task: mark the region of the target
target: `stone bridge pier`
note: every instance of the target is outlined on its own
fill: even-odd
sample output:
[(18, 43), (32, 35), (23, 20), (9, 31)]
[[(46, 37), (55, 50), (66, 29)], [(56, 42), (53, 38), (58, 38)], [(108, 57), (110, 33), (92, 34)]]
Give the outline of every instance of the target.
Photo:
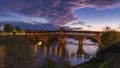
[(77, 53), (82, 54), (84, 54), (83, 45), (83, 39), (85, 38), (81, 37), (78, 37), (78, 48)]
[(92, 37), (96, 39), (99, 45), (98, 46), (100, 49), (102, 46), (101, 37), (97, 35), (98, 36)]
[(42, 43), (42, 45), (47, 46), (48, 41), (48, 37), (47, 36), (43, 36), (41, 39)]
[(58, 54), (62, 53), (61, 54), (61, 58), (64, 54), (65, 56), (66, 50), (66, 37), (58, 37), (59, 43), (58, 50)]

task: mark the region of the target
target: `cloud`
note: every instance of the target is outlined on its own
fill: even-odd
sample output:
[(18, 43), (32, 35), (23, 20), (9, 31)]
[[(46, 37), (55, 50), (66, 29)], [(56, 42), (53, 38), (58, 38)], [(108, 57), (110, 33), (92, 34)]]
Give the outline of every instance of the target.
[(120, 29), (120, 27), (117, 28)]
[(81, 27), (78, 28), (74, 28), (72, 29), (79, 30), (84, 29)]
[(87, 7), (99, 9), (101, 10), (102, 9), (113, 9), (119, 7), (120, 7), (120, 0), (4, 0), (0, 2), (0, 8), (1, 10), (5, 10), (9, 11), (16, 12), (29, 16), (34, 17), (40, 17), (48, 19), (50, 19), (48, 20), (54, 24), (59, 24), (57, 25), (64, 24), (68, 23), (77, 19), (74, 15), (73, 12), (78, 9), (81, 9)]
[(94, 26), (89, 25), (85, 25), (89, 28), (90, 28)]
[(82, 25), (86, 25), (85, 24), (84, 22), (73, 22), (75, 23), (71, 23), (71, 25), (80, 25), (78, 24)]
[(3, 12), (5, 13), (1, 12), (0, 13), (0, 22), (7, 22), (8, 20), (8, 22), (12, 21), (21, 22), (33, 24), (46, 23), (48, 23), (46, 19), (42, 18), (38, 18), (30, 17), (17, 13), (11, 12)]

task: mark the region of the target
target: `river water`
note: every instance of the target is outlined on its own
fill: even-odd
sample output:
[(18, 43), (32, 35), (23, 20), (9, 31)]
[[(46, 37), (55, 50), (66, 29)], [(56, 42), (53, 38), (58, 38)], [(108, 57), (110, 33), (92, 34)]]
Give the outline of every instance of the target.
[(57, 48), (59, 44), (57, 43), (59, 42), (54, 42), (54, 44), (50, 45), (48, 46), (50, 47), (43, 46), (39, 46), (41, 47), (37, 48), (37, 52), (36, 61), (37, 62), (36, 67), (37, 68), (41, 66), (46, 58), (48, 58), (52, 59), (55, 63), (59, 64), (60, 62), (67, 61), (71, 63), (72, 65), (73, 66), (83, 63), (90, 60), (92, 57), (95, 57), (96, 52), (98, 48), (98, 44), (93, 42), (88, 39), (84, 40), (83, 43), (83, 49), (86, 54), (85, 55), (83, 54), (77, 54), (78, 46), (78, 40), (76, 40), (72, 38), (67, 38), (66, 43), (67, 41), (66, 46), (66, 52), (64, 56), (61, 56), (60, 52), (58, 55)]

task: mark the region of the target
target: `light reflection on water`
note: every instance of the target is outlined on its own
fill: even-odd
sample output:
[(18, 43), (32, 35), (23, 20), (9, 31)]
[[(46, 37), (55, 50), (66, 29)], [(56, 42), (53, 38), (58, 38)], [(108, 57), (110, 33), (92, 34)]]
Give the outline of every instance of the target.
[[(88, 55), (86, 58), (86, 55), (82, 54), (83, 55), (76, 54), (78, 49), (78, 40), (72, 39), (73, 38), (69, 38), (65, 41), (67, 41), (66, 45), (66, 49), (67, 51), (66, 56), (65, 54), (63, 58), (62, 55), (62, 53), (61, 55), (62, 50), (61, 48), (58, 54), (57, 50), (58, 52), (58, 48), (57, 45), (58, 47), (58, 42), (55, 42), (57, 43), (49, 47), (45, 46), (40, 47), (38, 53), (39, 54), (38, 57), (38, 65), (41, 65), (44, 61), (46, 58), (51, 58), (52, 59), (57, 63), (64, 61), (70, 61), (73, 66), (84, 62), (90, 60), (91, 57), (92, 59), (92, 55), (96, 54), (96, 52), (98, 48), (97, 44), (96, 46), (94, 45), (83, 45), (83, 49), (85, 53), (90, 54), (88, 58)], [(88, 43), (89, 44), (94, 43), (89, 40), (85, 40), (85, 41), (82, 42), (84, 43)], [(60, 58), (61, 56), (62, 58)]]
[[(76, 40), (71, 38), (69, 39), (68, 37), (67, 41), (71, 42), (72, 40), (72, 43), (67, 43), (66, 46), (68, 52), (70, 52), (75, 53), (78, 49), (78, 40)], [(96, 54), (97, 48), (98, 50), (98, 45), (97, 44), (95, 45), (83, 45), (83, 50), (86, 52), (84, 53), (90, 54), (94, 54), (92, 55)], [(95, 44), (91, 41), (89, 40), (85, 40), (84, 39), (83, 44), (87, 43), (88, 44)], [(75, 43), (75, 44), (74, 45), (74, 43)]]

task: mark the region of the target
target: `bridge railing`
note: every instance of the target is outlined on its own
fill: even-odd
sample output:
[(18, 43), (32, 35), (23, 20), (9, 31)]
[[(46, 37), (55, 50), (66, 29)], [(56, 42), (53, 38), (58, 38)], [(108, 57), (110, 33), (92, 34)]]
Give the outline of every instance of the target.
[(63, 33), (59, 32), (42, 32), (38, 33), (27, 33), (27, 35), (88, 35), (93, 36), (97, 34), (94, 33), (85, 33), (73, 32), (61, 32)]

